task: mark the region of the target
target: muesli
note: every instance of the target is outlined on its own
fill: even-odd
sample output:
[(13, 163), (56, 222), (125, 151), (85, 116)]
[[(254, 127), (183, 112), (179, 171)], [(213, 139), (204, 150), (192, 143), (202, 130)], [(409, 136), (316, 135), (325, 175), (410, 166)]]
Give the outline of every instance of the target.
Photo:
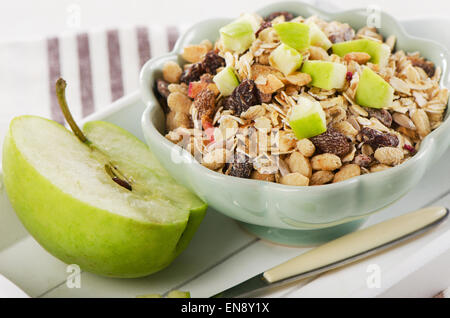
[(254, 14), (246, 14), (220, 29), (220, 37), (214, 44), (207, 40), (185, 47), (181, 55), (187, 64), (182, 66), (172, 61), (163, 66), (163, 78), (156, 81), (156, 88), (166, 113), (166, 138), (190, 151), (202, 165), (217, 172), (233, 176), (299, 186), (320, 185), (342, 181), (363, 174), (385, 170), (405, 162), (417, 152), (423, 139), (442, 123), (449, 96), (448, 89), (439, 86), (441, 70), (417, 52), (409, 53), (395, 49), (396, 36), (383, 37), (375, 28), (367, 27), (355, 30), (347, 24), (336, 21), (327, 22), (314, 15), (308, 18), (294, 16), (287, 12), (276, 12), (264, 18)]

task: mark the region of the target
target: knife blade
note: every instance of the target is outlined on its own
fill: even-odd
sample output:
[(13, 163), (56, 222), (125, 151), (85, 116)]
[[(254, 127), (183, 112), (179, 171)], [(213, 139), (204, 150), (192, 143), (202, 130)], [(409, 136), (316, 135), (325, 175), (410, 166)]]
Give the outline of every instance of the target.
[(346, 235), (324, 244), (255, 276), (241, 283), (211, 297), (216, 298), (231, 298), (245, 297), (257, 291), (261, 291), (320, 274), (378, 253), (422, 234), (434, 228), (448, 219), (449, 211), (443, 207), (428, 207), (396, 217)]

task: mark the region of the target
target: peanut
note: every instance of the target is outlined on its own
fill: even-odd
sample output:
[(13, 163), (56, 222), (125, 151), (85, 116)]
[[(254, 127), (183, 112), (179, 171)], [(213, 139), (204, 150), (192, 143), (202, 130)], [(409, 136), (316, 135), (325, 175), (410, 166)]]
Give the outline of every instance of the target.
[(287, 158), (287, 163), (291, 172), (296, 172), (300, 173), (306, 177), (310, 178), (312, 174), (312, 170), (311, 165), (308, 159), (305, 157), (299, 152), (294, 152)]
[(316, 149), (315, 148), (314, 144), (308, 139), (305, 138), (300, 140), (297, 143), (297, 148), (303, 156), (307, 157), (311, 157), (314, 153)]
[(431, 129), (429, 120), (427, 115), (423, 109), (417, 109), (411, 116), (411, 118), (413, 122), (417, 129), (417, 131), (420, 137), (423, 138), (431, 132)]
[(313, 173), (310, 180), (310, 185), (322, 185), (327, 183), (333, 180), (334, 174), (330, 171), (317, 171)]
[(349, 164), (344, 166), (336, 173), (334, 177), (333, 182), (334, 183), (346, 180), (356, 176), (359, 176), (361, 174), (361, 170), (359, 165), (355, 164)]
[(167, 101), (168, 105), (171, 110), (171, 111), (178, 112), (186, 114), (188, 114), (192, 103), (191, 99), (187, 96), (179, 92), (174, 92), (169, 95)]
[(328, 153), (324, 153), (324, 154), (317, 155), (313, 157), (312, 156), (311, 162), (312, 168), (315, 170), (322, 170), (331, 171), (339, 168), (342, 166), (341, 159), (336, 155)]
[(281, 177), (280, 179), (280, 183), (287, 185), (302, 186), (308, 186), (309, 182), (309, 179), (300, 173), (294, 172)]
[(391, 166), (396, 165), (400, 163), (404, 157), (404, 154), (402, 150), (398, 148), (392, 147), (381, 147), (376, 150), (374, 154), (375, 159), (377, 159), (380, 163)]
[(170, 62), (165, 63), (162, 71), (164, 80), (170, 83), (179, 83), (182, 72), (181, 68), (177, 63), (173, 61), (168, 61)]

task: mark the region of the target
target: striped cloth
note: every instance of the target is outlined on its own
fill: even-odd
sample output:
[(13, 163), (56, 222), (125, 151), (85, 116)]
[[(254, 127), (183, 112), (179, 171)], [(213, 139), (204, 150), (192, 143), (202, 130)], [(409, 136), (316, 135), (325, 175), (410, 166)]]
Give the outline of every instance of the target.
[(4, 135), (11, 119), (16, 116), (24, 114), (33, 114), (50, 118), (62, 123), (63, 117), (58, 107), (54, 86), (57, 79), (61, 76), (68, 82), (67, 98), (74, 117), (80, 119), (108, 105), (119, 98), (138, 89), (139, 73), (141, 67), (150, 58), (171, 51), (180, 33), (184, 31), (184, 27), (140, 26), (138, 27), (106, 30), (52, 37), (40, 41), (0, 44), (0, 96), (2, 103), (0, 109), (0, 136)]

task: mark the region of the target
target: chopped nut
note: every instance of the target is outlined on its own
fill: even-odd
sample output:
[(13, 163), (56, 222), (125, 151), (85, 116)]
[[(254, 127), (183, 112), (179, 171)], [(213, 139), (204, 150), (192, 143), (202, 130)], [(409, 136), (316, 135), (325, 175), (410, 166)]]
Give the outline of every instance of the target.
[(334, 176), (333, 172), (329, 171), (321, 170), (322, 171), (317, 171), (312, 174), (310, 181), (310, 185), (322, 185), (328, 183), (332, 181)]
[(305, 138), (300, 140), (297, 143), (297, 148), (303, 156), (307, 157), (311, 157), (314, 153), (316, 149), (315, 148), (314, 144), (308, 139)]
[(402, 150), (398, 148), (390, 147), (381, 147), (376, 150), (374, 154), (375, 159), (379, 161), (381, 163), (387, 165), (399, 165), (404, 157), (404, 154)]
[(187, 114), (186, 113), (170, 111), (166, 116), (166, 127), (168, 131), (170, 131), (180, 127), (188, 128), (191, 126), (191, 122)]
[(431, 131), (430, 123), (427, 115), (423, 109), (419, 109), (415, 111), (414, 111), (411, 117), (412, 120), (417, 129), (417, 132), (421, 138), (423, 138), (428, 135)]
[(288, 158), (286, 161), (288, 165), (291, 172), (297, 172), (309, 178), (311, 177), (312, 171), (311, 165), (308, 159), (298, 152), (293, 152)]
[(264, 84), (260, 85), (257, 84), (258, 89), (264, 94), (271, 94), (284, 87), (284, 85), (282, 81), (278, 79), (275, 75), (271, 74), (268, 74), (266, 78), (265, 77), (266, 81)]
[(309, 59), (312, 60), (322, 60), (327, 61), (329, 60), (329, 56), (327, 52), (322, 48), (317, 46), (311, 46), (308, 50), (310, 54)]
[(358, 63), (359, 64), (365, 64), (370, 60), (371, 56), (368, 54), (364, 52), (350, 52), (352, 53), (348, 53), (344, 56), (344, 60), (347, 62), (354, 61)]
[(262, 174), (260, 173), (256, 170), (255, 169), (252, 173), (250, 178), (252, 179), (265, 181), (270, 182), (275, 182), (275, 175), (273, 174)]
[(341, 159), (336, 155), (329, 153), (325, 153), (323, 154), (317, 155), (313, 157), (312, 156), (311, 162), (312, 168), (315, 170), (321, 170), (332, 171), (337, 169), (341, 167), (342, 166)]
[(179, 83), (182, 72), (181, 68), (177, 63), (173, 61), (168, 61), (170, 62), (165, 63), (162, 71), (164, 80), (170, 83)]
[(370, 172), (377, 172), (386, 170), (392, 167), (389, 166), (384, 164), (376, 164), (372, 166), (371, 165)]
[(356, 176), (359, 176), (361, 174), (361, 170), (359, 165), (355, 164), (348, 164), (344, 166), (335, 174), (333, 181), (333, 183), (334, 183), (346, 180)]
[(304, 86), (310, 83), (312, 79), (310, 75), (305, 73), (297, 72), (293, 73), (293, 74), (286, 76), (286, 81), (287, 81), (292, 84), (298, 86)]
[(186, 46), (185, 46), (181, 55), (182, 55), (183, 59), (184, 59), (190, 63), (196, 63), (202, 61), (204, 57), (208, 51), (208, 48), (204, 45), (188, 45)]
[(190, 98), (183, 94), (178, 92), (173, 92), (175, 93), (170, 93), (170, 94), (167, 100), (168, 105), (171, 111), (183, 113), (188, 114), (191, 106), (192, 102)]
[(300, 186), (308, 186), (309, 184), (309, 179), (300, 173), (294, 172), (281, 177), (280, 179), (280, 183), (287, 185)]
[(395, 112), (392, 117), (393, 117), (393, 120), (399, 125), (408, 129), (410, 129), (415, 130), (416, 128), (413, 122), (407, 115), (400, 113)]

